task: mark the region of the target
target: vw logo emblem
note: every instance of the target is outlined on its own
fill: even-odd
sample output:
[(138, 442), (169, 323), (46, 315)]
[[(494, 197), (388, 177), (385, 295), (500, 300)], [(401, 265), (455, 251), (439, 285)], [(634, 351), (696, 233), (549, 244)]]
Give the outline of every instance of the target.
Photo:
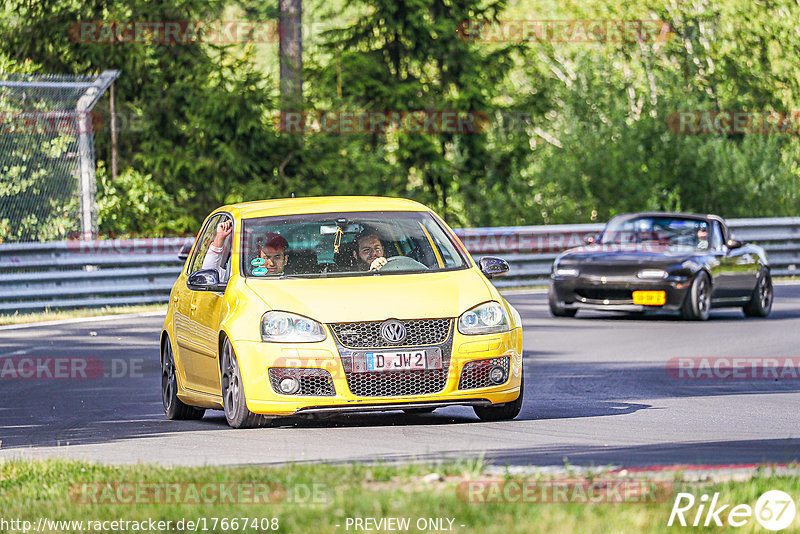
[(381, 335), (388, 343), (399, 343), (406, 339), (407, 333), (404, 324), (396, 320), (388, 320), (383, 323), (381, 327)]

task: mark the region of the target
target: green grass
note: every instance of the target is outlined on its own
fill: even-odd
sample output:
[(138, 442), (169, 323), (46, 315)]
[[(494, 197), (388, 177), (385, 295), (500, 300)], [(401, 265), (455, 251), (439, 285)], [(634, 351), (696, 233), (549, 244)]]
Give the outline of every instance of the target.
[[(279, 518), (279, 532), (304, 533), (324, 533), (345, 532), (346, 517), (368, 518), (411, 517), (409, 532), (419, 532), (414, 525), (418, 518), (454, 518), (454, 532), (496, 534), (539, 532), (558, 533), (587, 532), (667, 532), (701, 530), (666, 526), (675, 495), (668, 493), (657, 503), (482, 504), (465, 502), (457, 491), (460, 482), (493, 479), (510, 481), (516, 477), (483, 474), (484, 465), (480, 461), (437, 464), (379, 465), (351, 464), (334, 466), (305, 464), (276, 467), (230, 467), (166, 468), (147, 465), (111, 466), (64, 460), (0, 462), (0, 518), (37, 522), (41, 516), (53, 520), (172, 520), (206, 518), (207, 532), (226, 532), (220, 523), (212, 529), (213, 518)], [(188, 483), (205, 483), (234, 482), (241, 484), (268, 483), (296, 497), (269, 504), (170, 503), (152, 504), (145, 502), (126, 504), (114, 502), (113, 493), (97, 493), (104, 504), (84, 504), (79, 499), (84, 484), (103, 483), (153, 484)], [(796, 498), (800, 493), (800, 476), (777, 477), (761, 472), (749, 481), (713, 483), (673, 483), (673, 491), (687, 491), (697, 496), (720, 492), (720, 503), (754, 505), (760, 494), (771, 489), (781, 489)], [(765, 531), (752, 518), (749, 524), (739, 529), (715, 529), (741, 532)], [(143, 493), (142, 501), (150, 500), (155, 493)], [(594, 477), (606, 479), (619, 475), (609, 474)], [(74, 528), (62, 528), (62, 532), (79, 532)], [(254, 532), (258, 530), (238, 527), (240, 531)], [(317, 498), (303, 499), (315, 491)]]
[(23, 313), (17, 313), (5, 315), (0, 315), (0, 325), (18, 324), (76, 318), (132, 313), (137, 313), (151, 311), (166, 311), (168, 305), (164, 304), (144, 304), (146, 305), (123, 306), (95, 308), (82, 308), (67, 310), (46, 310), (41, 312)]

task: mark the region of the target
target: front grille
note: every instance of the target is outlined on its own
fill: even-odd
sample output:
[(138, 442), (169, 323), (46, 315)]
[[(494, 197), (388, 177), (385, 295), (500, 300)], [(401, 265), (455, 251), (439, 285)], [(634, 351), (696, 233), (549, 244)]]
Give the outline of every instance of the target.
[(292, 395), (317, 396), (335, 396), (335, 390), (331, 376), (327, 370), (315, 368), (294, 368), (274, 367), (269, 369), (268, 373), (272, 388), (276, 393), (283, 394), (279, 388), (279, 384), (281, 380), (287, 377), (296, 378), (300, 384), (300, 390)]
[[(329, 324), (335, 334), (335, 338), (349, 388), (353, 395), (360, 397), (406, 396), (432, 394), (440, 392), (445, 388), (449, 372), (452, 348), (452, 319), (422, 319), (403, 321), (408, 333), (406, 340), (400, 345), (387, 345), (380, 336), (380, 325), (384, 322), (350, 323)], [(437, 347), (441, 349), (442, 369), (434, 370), (376, 372), (352, 373), (352, 362), (355, 349), (372, 348), (391, 348), (396, 349), (411, 346)], [(342, 336), (351, 344), (356, 344), (356, 347), (346, 345), (343, 341)], [(358, 337), (354, 334), (346, 334), (351, 331), (359, 333)]]
[(381, 327), (385, 321), (360, 322), (352, 323), (335, 323), (329, 325), (339, 343), (348, 348), (376, 348), (438, 345), (444, 343), (448, 338), (452, 321), (448, 319), (418, 319), (400, 321), (406, 327), (407, 337), (399, 344), (387, 342), (381, 335)]
[(583, 299), (595, 301), (601, 301), (605, 300), (614, 301), (632, 301), (632, 290), (628, 289), (596, 288), (597, 289), (582, 288), (574, 290), (576, 294)]
[(459, 385), (460, 390), (474, 389), (499, 385), (495, 383), (489, 378), (489, 374), (492, 368), (499, 366), (505, 371), (506, 379), (509, 375), (510, 357), (499, 357), (497, 358), (473, 361), (466, 363), (462, 370)]

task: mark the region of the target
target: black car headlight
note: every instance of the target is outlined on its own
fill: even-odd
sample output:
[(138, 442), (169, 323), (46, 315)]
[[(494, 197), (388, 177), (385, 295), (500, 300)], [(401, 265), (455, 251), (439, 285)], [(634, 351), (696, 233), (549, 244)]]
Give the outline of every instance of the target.
[(578, 277), (580, 273), (577, 268), (555, 266), (553, 273), (555, 277), (571, 278)]
[(637, 273), (637, 277), (641, 279), (664, 279), (668, 277), (667, 271), (660, 269), (642, 269)]

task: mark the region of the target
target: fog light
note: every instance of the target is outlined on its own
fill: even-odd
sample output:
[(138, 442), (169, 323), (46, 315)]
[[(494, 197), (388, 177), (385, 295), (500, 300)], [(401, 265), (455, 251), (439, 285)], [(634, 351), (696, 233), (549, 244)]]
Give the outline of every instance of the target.
[(496, 384), (500, 384), (506, 381), (506, 374), (503, 368), (498, 366), (494, 366), (491, 370), (489, 374), (489, 378)]
[(280, 380), (279, 387), (282, 393), (287, 394), (294, 394), (298, 392), (300, 387), (300, 382), (295, 378), (291, 377), (287, 377)]

